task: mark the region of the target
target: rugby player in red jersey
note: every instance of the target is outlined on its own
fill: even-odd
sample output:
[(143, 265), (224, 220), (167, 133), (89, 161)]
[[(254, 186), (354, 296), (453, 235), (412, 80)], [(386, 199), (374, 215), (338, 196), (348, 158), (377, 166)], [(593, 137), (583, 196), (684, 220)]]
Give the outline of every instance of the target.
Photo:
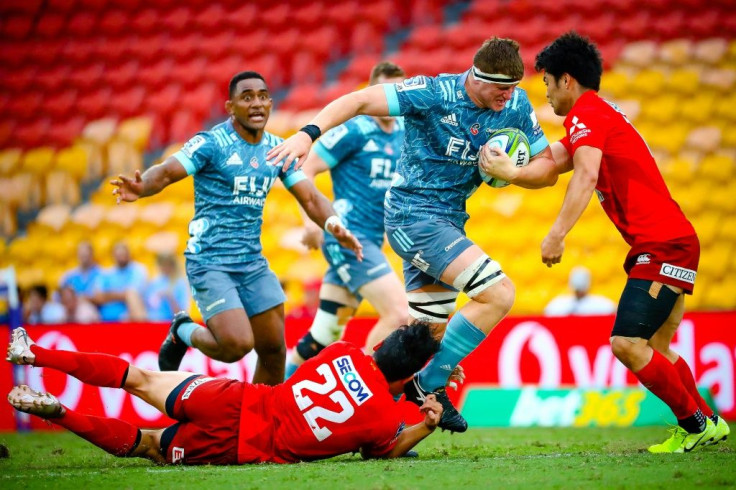
[(173, 371), (159, 372), (138, 368), (117, 357), (105, 354), (49, 350), (34, 343), (23, 328), (14, 329), (6, 358), (10, 362), (55, 369), (75, 377), (86, 384), (123, 389), (150, 404), (178, 422), (165, 429), (141, 429), (122, 420), (85, 415), (64, 406), (51, 394), (37, 392), (24, 385), (14, 387), (8, 396), (9, 403), (18, 410), (44, 418), (71, 431), (115, 456), (146, 458), (160, 464), (209, 464), (290, 463), (327, 458), (341, 454), (360, 451), (364, 458), (392, 458), (401, 456), (434, 431), (442, 415), (442, 405), (430, 394), (420, 408), (424, 415), (424, 421), (406, 428), (394, 396), (402, 393), (404, 385), (440, 347), (426, 324), (415, 324), (410, 328), (403, 326), (390, 334), (370, 357), (357, 347), (345, 342), (336, 342), (302, 365), (288, 381), (275, 387)]
[[(610, 340), (613, 353), (637, 378), (643, 385), (667, 404), (678, 419), (678, 425), (664, 443), (648, 447), (651, 453), (686, 452), (725, 439), (730, 430), (725, 421), (716, 415), (699, 394), (689, 365), (669, 346), (684, 314), (684, 295), (692, 293), (701, 249), (695, 230), (671, 196), (645, 141), (618, 107), (598, 96), (603, 63), (598, 48), (586, 38), (572, 32), (559, 37), (537, 55), (535, 68), (544, 74), (548, 99), (556, 114), (565, 117), (566, 137), (551, 146), (555, 162), (560, 172), (573, 171), (559, 215), (541, 245), (542, 261), (550, 267), (560, 262), (564, 249), (564, 239), (579, 219), (595, 191), (606, 213), (631, 249), (623, 264), (629, 278), (621, 296)], [(484, 151), (481, 160), (483, 170), (496, 177), (518, 184), (533, 182), (541, 171), (533, 165), (517, 169), (501, 151), (490, 148)]]

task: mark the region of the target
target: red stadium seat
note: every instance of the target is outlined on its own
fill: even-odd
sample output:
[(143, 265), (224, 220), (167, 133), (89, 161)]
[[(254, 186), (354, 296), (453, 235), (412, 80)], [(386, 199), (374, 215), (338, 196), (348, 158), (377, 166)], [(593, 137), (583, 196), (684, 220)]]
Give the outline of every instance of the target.
[(349, 0), (337, 3), (326, 10), (325, 22), (338, 28), (345, 37), (351, 33), (353, 25), (361, 18), (361, 14), (364, 9), (362, 3), (358, 0)]
[(53, 39), (57, 38), (64, 28), (66, 21), (66, 14), (53, 13), (45, 13), (39, 18), (34, 27), (34, 38), (38, 37), (48, 39)]
[(105, 64), (102, 62), (96, 62), (88, 65), (79, 67), (71, 71), (68, 79), (71, 83), (71, 86), (79, 89), (82, 91), (87, 91), (93, 88), (101, 85), (104, 72), (105, 72)]
[(147, 8), (134, 13), (132, 19), (131, 17), (130, 25), (133, 31), (138, 34), (148, 34), (159, 30), (161, 14), (156, 10), (152, 8)]
[(47, 133), (48, 137), (48, 145), (54, 146), (58, 148), (70, 145), (80, 135), (86, 119), (82, 116), (77, 115), (63, 120), (55, 120), (54, 123), (49, 128)]
[[(400, 25), (400, 21), (394, 16), (394, 11), (396, 7), (394, 0), (377, 0), (372, 2), (369, 8), (362, 9), (360, 13), (360, 18), (372, 23), (377, 28), (379, 32), (385, 32), (392, 28), (396, 28)], [(357, 22), (357, 18), (353, 20)]]
[(375, 55), (380, 55), (384, 50), (384, 36), (371, 24), (366, 21), (356, 25), (351, 34), (349, 46), (349, 53), (356, 55), (368, 54)]
[(411, 47), (417, 49), (430, 51), (438, 48), (447, 41), (444, 30), (441, 25), (422, 25), (413, 29), (404, 44), (405, 47)]
[(649, 37), (656, 40), (665, 41), (680, 37), (687, 31), (687, 25), (689, 23), (684, 12), (675, 10), (667, 13), (663, 13), (653, 18), (649, 27)]
[(101, 45), (105, 41), (101, 39), (94, 42), (83, 40), (72, 39), (68, 41), (62, 46), (60, 56), (64, 61), (70, 65), (76, 65), (83, 64), (94, 61), (96, 59), (107, 59), (111, 58), (115, 59), (119, 58), (109, 44), (105, 44), (105, 48), (102, 50)]
[(410, 5), (410, 23), (412, 26), (437, 25), (441, 25), (444, 17), (443, 12), (444, 2), (433, 0), (413, 0)]
[(292, 25), (290, 16), (292, 8), (288, 3), (280, 2), (272, 2), (274, 3), (259, 12), (258, 17), (258, 24), (262, 23), (263, 27), (269, 30), (272, 34), (276, 34), (290, 27), (297, 27)]
[[(349, 93), (358, 89), (360, 85), (350, 82), (340, 82), (331, 85), (323, 90), (319, 95), (319, 107), (326, 105), (341, 96)], [(366, 73), (364, 79), (366, 84), (369, 77), (369, 73)]]
[(212, 3), (207, 5), (204, 9), (198, 12), (193, 18), (194, 24), (194, 28), (206, 36), (217, 33), (221, 30), (221, 27), (224, 20), (228, 15), (228, 13), (222, 5), (218, 3)]
[(82, 114), (88, 119), (97, 119), (108, 115), (109, 110), (110, 100), (113, 94), (109, 87), (103, 87), (92, 91), (84, 92), (80, 92), (76, 105), (78, 112)]
[(223, 30), (203, 37), (199, 42), (196, 48), (198, 54), (207, 57), (209, 60), (222, 58), (236, 51), (241, 49), (242, 38), (238, 35), (237, 40), (232, 31), (228, 30)]
[(318, 64), (312, 69), (320, 69), (321, 65), (336, 58), (343, 53), (346, 47), (346, 43), (341, 39), (338, 30), (330, 26), (326, 25), (307, 33), (303, 37), (303, 47), (314, 56)]
[(13, 135), (13, 146), (17, 146), (25, 148), (29, 148), (41, 146), (44, 142), (46, 138), (46, 133), (51, 123), (50, 119), (38, 119), (27, 123), (19, 124), (15, 129)]
[(367, 81), (372, 67), (382, 59), (378, 54), (363, 54), (352, 58), (352, 60), (346, 69), (341, 73), (340, 78), (341, 81), (347, 83), (352, 83), (355, 87), (359, 84)]
[[(152, 3), (145, 0), (108, 0), (107, 3), (111, 6), (120, 8), (132, 12), (138, 11), (141, 8), (146, 5), (150, 5)], [(180, 3), (175, 0), (156, 0), (155, 5), (161, 9), (169, 9), (175, 4)]]
[(155, 32), (131, 38), (128, 38), (128, 42), (127, 47), (130, 52), (130, 57), (138, 61), (141, 65), (145, 65), (156, 62), (163, 57), (168, 55), (167, 49), (170, 44), (169, 37), (166, 33), (159, 32)]
[(295, 8), (292, 12), (292, 20), (304, 33), (324, 25), (324, 18), (328, 9), (326, 9), (324, 3), (311, 2), (307, 2)]
[(106, 33), (105, 35), (114, 37), (122, 34), (128, 30), (130, 26), (130, 14), (126, 11), (119, 9), (113, 9), (107, 10), (100, 17), (98, 25), (100, 32)]
[(6, 108), (9, 114), (15, 119), (25, 121), (38, 117), (38, 115), (41, 111), (42, 104), (44, 104), (44, 98), (40, 91), (32, 90), (16, 95), (8, 101)]
[(138, 78), (139, 66), (137, 59), (131, 59), (120, 64), (112, 63), (103, 71), (101, 83), (112, 88), (116, 91), (124, 90), (139, 82)]
[(33, 87), (38, 77), (38, 68), (34, 65), (27, 65), (14, 70), (11, 70), (2, 76), (2, 80), (3, 88), (12, 92), (17, 93), (27, 91)]
[(315, 108), (319, 106), (319, 98), (320, 86), (316, 84), (302, 84), (294, 87), (290, 90), (286, 99), (279, 105), (279, 109), (285, 110), (300, 111)]
[(79, 6), (87, 10), (100, 11), (104, 9), (111, 3), (107, 0), (78, 0)]
[(166, 53), (175, 59), (180, 62), (186, 61), (193, 56), (202, 38), (201, 34), (195, 31), (188, 33), (183, 33), (175, 38), (175, 42), (169, 42), (165, 47)]
[(259, 29), (252, 29), (260, 17), (259, 8), (255, 3), (248, 2), (244, 2), (229, 10), (228, 15), (223, 22), (223, 28), (228, 27), (236, 30), (244, 35), (259, 31)]
[(65, 26), (64, 32), (70, 36), (80, 38), (85, 38), (93, 34), (98, 29), (98, 18), (95, 13), (87, 11), (79, 11), (71, 14)]
[(196, 133), (202, 129), (201, 121), (196, 120), (194, 116), (187, 110), (178, 110), (173, 113), (172, 117), (168, 120), (169, 124), (168, 141), (185, 141), (192, 137)]
[(77, 90), (68, 87), (60, 91), (51, 90), (46, 92), (49, 93), (49, 99), (44, 106), (45, 113), (54, 119), (59, 118), (64, 118), (71, 114), (76, 105), (78, 94)]
[(164, 12), (161, 18), (160, 25), (161, 29), (172, 34), (178, 34), (186, 31), (191, 28), (193, 15), (190, 8), (184, 6), (180, 6), (172, 10)]
[(144, 103), (145, 112), (160, 115), (165, 117), (174, 113), (179, 106), (178, 100), (182, 92), (182, 88), (174, 78), (155, 92), (147, 94)]
[(16, 14), (14, 15), (9, 15), (2, 19), (2, 28), (0, 32), (0, 39), (21, 40), (29, 38), (33, 25), (33, 18), (24, 14)]
[(47, 3), (43, 0), (4, 0), (2, 6), (2, 14), (13, 13), (22, 13), (31, 16), (39, 11), (42, 4)]
[(189, 90), (185, 90), (180, 99), (180, 106), (191, 112), (195, 120), (200, 123), (208, 120), (213, 112), (221, 113), (224, 109), (225, 94), (218, 90), (218, 87), (213, 83), (203, 83), (197, 87)]
[(115, 91), (111, 96), (109, 103), (109, 113), (105, 116), (116, 116), (121, 119), (126, 119), (133, 116), (137, 116), (144, 113), (143, 106), (144, 101), (149, 94), (149, 90), (141, 86), (133, 86), (124, 91)]
[(170, 74), (171, 79), (177, 83), (182, 85), (185, 89), (191, 89), (197, 87), (206, 79), (206, 74), (208, 65), (207, 58), (201, 57), (191, 58), (187, 60), (181, 59), (175, 65)]
[(16, 121), (8, 119), (2, 119), (0, 122), (0, 148), (6, 148), (14, 146), (17, 146), (16, 138), (14, 137), (14, 133), (16, 125)]
[(629, 41), (635, 41), (649, 39), (651, 23), (651, 17), (649, 13), (645, 11), (641, 11), (637, 15), (621, 20), (615, 25), (615, 29), (611, 36), (618, 36)]
[(157, 61), (146, 65), (142, 65), (138, 72), (138, 82), (149, 89), (147, 90), (157, 90), (158, 88), (171, 81), (169, 73), (174, 68), (174, 61), (170, 58), (162, 58)]

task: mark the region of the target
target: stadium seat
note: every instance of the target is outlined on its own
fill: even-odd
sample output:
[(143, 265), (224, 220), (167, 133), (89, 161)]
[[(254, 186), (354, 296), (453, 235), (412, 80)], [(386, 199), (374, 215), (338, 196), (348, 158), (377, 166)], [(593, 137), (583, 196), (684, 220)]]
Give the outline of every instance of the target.
[(635, 75), (631, 82), (631, 88), (636, 91), (637, 94), (649, 97), (660, 95), (665, 84), (665, 75), (660, 71), (649, 69), (643, 69)]
[(700, 62), (711, 65), (717, 65), (726, 57), (729, 49), (729, 45), (727, 40), (719, 37), (707, 39), (695, 43), (693, 51), (694, 59)]
[(627, 44), (623, 50), (620, 57), (619, 62), (626, 65), (641, 69), (646, 69), (651, 67), (657, 56), (658, 52), (656, 43), (653, 41), (642, 41)]
[(75, 145), (61, 150), (57, 153), (55, 169), (63, 171), (69, 174), (77, 184), (83, 180), (87, 171), (89, 163), (89, 153), (82, 145)]
[(703, 69), (700, 79), (701, 83), (705, 86), (718, 91), (725, 95), (728, 94), (733, 93), (736, 86), (736, 69), (720, 68)]
[(9, 149), (0, 150), (0, 175), (5, 176), (12, 175), (20, 166), (22, 150), (18, 148), (7, 148)]
[(152, 129), (152, 121), (150, 117), (142, 116), (127, 119), (120, 122), (117, 128), (116, 136), (120, 139), (124, 140), (132, 144), (139, 152), (143, 152), (147, 148)]
[(81, 199), (80, 190), (76, 177), (65, 171), (59, 170), (55, 170), (48, 173), (43, 180), (44, 204), (48, 205), (55, 204), (67, 204), (73, 206), (79, 204)]
[(136, 170), (143, 170), (143, 163), (141, 153), (137, 151), (133, 145), (127, 141), (114, 139), (108, 143), (107, 149), (108, 153), (107, 167), (106, 172), (111, 175), (120, 175), (118, 174), (130, 175)]
[(152, 89), (151, 87), (145, 87), (138, 85), (129, 88), (121, 92), (116, 92), (109, 102), (109, 112), (108, 116), (123, 119), (142, 115), (144, 102)]
[(61, 147), (69, 145), (79, 136), (84, 125), (85, 120), (83, 116), (79, 115), (72, 115), (56, 122), (50, 126), (47, 132), (47, 138), (48, 144), (57, 147)]
[(29, 172), (35, 175), (39, 176), (49, 171), (54, 164), (56, 151), (50, 147), (39, 147), (26, 151), (21, 158), (20, 169), (25, 172)]
[(117, 125), (117, 121), (112, 118), (105, 118), (88, 122), (82, 131), (81, 135), (82, 139), (92, 142), (100, 146), (104, 146), (111, 140), (115, 133)]
[(91, 35), (98, 27), (98, 18), (96, 13), (88, 11), (71, 11), (70, 15), (67, 21), (64, 29), (65, 33), (69, 36), (80, 38), (85, 38)]
[(679, 69), (671, 72), (668, 76), (665, 86), (668, 92), (670, 92), (685, 95), (691, 95), (696, 93), (701, 87), (700, 78), (700, 74), (698, 71), (691, 69)]

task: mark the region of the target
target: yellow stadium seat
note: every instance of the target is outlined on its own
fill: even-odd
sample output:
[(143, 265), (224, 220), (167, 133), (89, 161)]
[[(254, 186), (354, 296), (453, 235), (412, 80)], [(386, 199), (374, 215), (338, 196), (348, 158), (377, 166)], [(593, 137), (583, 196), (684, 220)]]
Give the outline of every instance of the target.
[(55, 204), (53, 205), (47, 205), (40, 210), (36, 218), (36, 223), (49, 229), (58, 232), (65, 226), (71, 215), (71, 207), (67, 204)]
[(117, 129), (117, 138), (124, 140), (132, 144), (139, 152), (143, 152), (148, 145), (152, 129), (152, 120), (148, 117), (143, 116), (127, 119), (121, 122)]
[(270, 115), (266, 130), (272, 133), (285, 138), (294, 133), (298, 128), (294, 127), (294, 112), (282, 110), (277, 110)]
[(82, 129), (81, 139), (103, 146), (107, 144), (112, 139), (115, 134), (117, 122), (114, 118), (103, 118), (95, 121), (91, 121)]
[(693, 52), (694, 47), (692, 41), (685, 39), (676, 39), (662, 43), (659, 48), (659, 60), (664, 63), (671, 66), (680, 66), (689, 62)]
[(658, 149), (668, 152), (671, 155), (677, 154), (683, 147), (686, 141), (690, 129), (680, 124), (671, 123), (667, 125), (658, 124), (654, 125), (648, 124), (641, 124), (637, 125), (640, 132), (648, 144), (653, 150)]
[(108, 224), (127, 230), (131, 228), (138, 218), (139, 206), (135, 203), (122, 203), (119, 205), (114, 205), (107, 207), (103, 221)]
[(674, 185), (679, 186), (686, 185), (692, 181), (694, 177), (696, 164), (691, 160), (679, 157), (672, 160), (662, 168), (663, 175), (668, 185)]
[(717, 243), (710, 237), (700, 237), (701, 228), (696, 228), (699, 233), (699, 238), (701, 238), (701, 245), (705, 245), (702, 249), (698, 269), (699, 279), (703, 278), (703, 282), (709, 282), (721, 279), (725, 277), (730, 263), (733, 252), (733, 243)]
[(21, 158), (21, 169), (24, 171), (29, 172), (35, 175), (41, 175), (47, 172), (53, 166), (56, 149), (49, 147), (39, 147), (27, 151)]
[(653, 41), (640, 41), (626, 44), (620, 55), (619, 62), (625, 65), (640, 68), (647, 68), (651, 66), (656, 59), (658, 52), (657, 44)]
[(663, 72), (649, 69), (643, 69), (634, 76), (631, 85), (631, 90), (641, 96), (652, 97), (661, 94), (666, 82), (666, 78)]
[(170, 156), (179, 151), (183, 147), (184, 143), (177, 142), (169, 145), (163, 150), (157, 162), (159, 163), (163, 161)]
[(676, 120), (681, 97), (668, 94), (650, 99), (643, 106), (640, 115), (641, 119), (649, 123), (668, 124)]
[(698, 125), (707, 124), (712, 118), (715, 113), (716, 102), (720, 103), (717, 99), (716, 94), (712, 93), (699, 93), (693, 97), (682, 101), (680, 111), (683, 121), (688, 122), (692, 125)]
[(698, 165), (697, 172), (697, 177), (700, 179), (710, 180), (713, 185), (717, 187), (724, 182), (728, 182), (732, 177), (734, 173), (734, 167), (735, 163), (733, 158), (725, 154), (722, 153), (718, 154), (710, 154), (705, 156)]
[(98, 227), (106, 213), (106, 207), (99, 204), (91, 203), (86, 203), (81, 205), (74, 210), (72, 214), (71, 221), (86, 228), (93, 230)]
[(63, 204), (76, 205), (81, 201), (80, 190), (75, 177), (64, 171), (55, 170), (47, 174), (44, 180), (44, 204)]
[(688, 149), (699, 152), (703, 154), (708, 154), (714, 152), (719, 149), (722, 135), (720, 128), (715, 126), (703, 126), (701, 127), (697, 127), (691, 131), (688, 135), (685, 143)]
[(722, 38), (711, 38), (695, 43), (693, 51), (694, 59), (703, 63), (713, 65), (719, 64), (726, 56), (728, 54), (729, 48), (728, 42)]
[(85, 179), (88, 171), (90, 157), (88, 150), (83, 146), (77, 145), (62, 149), (58, 152), (56, 162), (56, 169), (61, 170), (66, 172), (74, 178), (76, 182), (80, 182)]
[(151, 235), (146, 238), (144, 242), (144, 249), (154, 255), (163, 254), (176, 254), (180, 244), (180, 238), (178, 233), (163, 231)]
[(622, 99), (615, 101), (619, 108), (627, 117), (629, 121), (633, 122), (637, 121), (641, 114), (642, 110), (642, 104), (638, 100), (634, 99)]
[(670, 73), (667, 79), (666, 87), (667, 91), (684, 95), (693, 95), (702, 89), (701, 82), (701, 75), (697, 70), (691, 69), (679, 69)]
[(716, 236), (718, 235), (722, 222), (721, 217), (716, 213), (704, 213), (703, 215), (691, 220), (693, 225), (697, 232), (702, 248), (708, 247), (715, 242)]
[(131, 143), (123, 140), (113, 140), (109, 142), (107, 149), (108, 153), (107, 169), (107, 173), (111, 175), (117, 175), (121, 174), (131, 176), (135, 170), (143, 170), (143, 162), (142, 153), (135, 148)]
[(152, 224), (158, 227), (163, 227), (173, 218), (174, 212), (174, 205), (168, 202), (161, 202), (159, 203), (154, 203), (143, 206), (140, 211), (138, 218), (141, 222)]
[(74, 146), (80, 146), (87, 154), (87, 167), (83, 177), (82, 182), (88, 182), (96, 180), (102, 177), (105, 173), (106, 161), (106, 154), (103, 146), (95, 142), (80, 139), (76, 141)]
[[(719, 239), (730, 241), (732, 243), (736, 244), (736, 220), (730, 219), (724, 219), (719, 229)], [(731, 200), (733, 200), (733, 196), (731, 196)]]
[(27, 172), (23, 172), (12, 176), (9, 180), (8, 196), (6, 198), (6, 202), (15, 205), (20, 209), (26, 211), (38, 208), (43, 202), (43, 188), (41, 180), (35, 175)]
[[(13, 206), (0, 202), (0, 234), (5, 240), (15, 235), (17, 231), (17, 215)], [(0, 252), (0, 258), (5, 256)], [(0, 242), (5, 243), (1, 239)]]
[(22, 154), (22, 150), (18, 148), (7, 148), (9, 149), (0, 150), (0, 175), (11, 175), (19, 168)]
[(701, 78), (701, 81), (704, 86), (714, 89), (725, 95), (731, 94), (736, 86), (736, 70), (732, 68), (711, 68), (703, 71)]

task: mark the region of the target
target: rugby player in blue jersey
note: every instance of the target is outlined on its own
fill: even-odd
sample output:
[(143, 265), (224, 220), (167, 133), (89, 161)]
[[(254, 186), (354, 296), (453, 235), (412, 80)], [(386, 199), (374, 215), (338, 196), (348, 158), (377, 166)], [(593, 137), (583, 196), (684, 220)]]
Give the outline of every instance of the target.
[(195, 213), (189, 227), (189, 237), (185, 254), (187, 274), (194, 298), (207, 324), (207, 329), (195, 323), (183, 312), (177, 313), (159, 353), (159, 365), (162, 370), (176, 370), (189, 346), (197, 348), (209, 357), (226, 362), (235, 362), (254, 348), (259, 356), (253, 382), (275, 385), (283, 381), (286, 351), (284, 337), (284, 294), (278, 280), (263, 256), (260, 240), (264, 204), (267, 194), (278, 177), (296, 198), (309, 217), (334, 236), (336, 240), (362, 258), (362, 247), (334, 212), (330, 203), (299, 170), (288, 169), (267, 160), (267, 152), (284, 140), (264, 131), (273, 103), (265, 81), (259, 73), (245, 71), (235, 75), (229, 83), (229, 99), (224, 103), (230, 118), (208, 131), (200, 132), (187, 142), (182, 149), (161, 163), (131, 178), (121, 176), (111, 181), (117, 201), (132, 201), (158, 193), (167, 186), (190, 175), (194, 175)]
[[(404, 138), (404, 127), (402, 118), (358, 116), (333, 129), (317, 142), (301, 170), (312, 180), (319, 173), (330, 171), (335, 199), (333, 206), (343, 221), (363, 245), (363, 262), (357, 261), (354, 253), (342, 246), (332, 237), (311, 221), (305, 219), (305, 232), (303, 243), (309, 248), (322, 250), (329, 265), (320, 290), (320, 305), (310, 329), (300, 340), (290, 357), (285, 376), (290, 376), (302, 362), (315, 356), (324, 348), (341, 337), (345, 327), (363, 298), (374, 307), (380, 318), (369, 334), (366, 343), (366, 352), (372, 352), (372, 348), (398, 326), (406, 323), (408, 306), (402, 283), (393, 271), (381, 250), (384, 240), (384, 198), (393, 176)], [(372, 68), (369, 83), (400, 83), (405, 77), (405, 71), (391, 62), (382, 62)]]
[[(517, 88), (524, 71), (518, 43), (509, 39), (494, 38), (486, 41), (474, 56), (472, 66), (464, 73), (432, 77), (418, 76), (397, 84), (376, 85), (341, 97), (329, 104), (304, 128), (269, 152), (269, 157), (289, 168), (296, 157), (303, 161), (313, 143), (322, 133), (360, 114), (376, 116), (404, 116), (406, 136), (395, 179), (387, 194), (385, 204), (385, 228), (391, 246), (404, 261), (404, 272), (410, 315), (415, 319), (430, 322), (444, 335), (440, 350), (430, 363), (404, 388), (408, 399), (418, 404), (433, 390), (445, 409), (439, 427), (460, 432), (467, 430), (467, 423), (450, 402), (444, 387), (453, 369), (481, 342), (512, 307), (515, 295), (514, 285), (504, 274), (499, 264), (465, 236), (464, 225), (469, 217), (465, 211), (465, 202), (483, 181), (477, 167), (480, 150), (495, 129), (516, 127), (526, 134), (531, 148), (531, 165), (541, 166), (536, 178), (524, 185), (531, 187), (553, 186), (557, 178), (557, 170), (547, 142), (525, 92)], [(458, 291), (464, 291), (471, 300), (446, 323), (454, 308)]]

